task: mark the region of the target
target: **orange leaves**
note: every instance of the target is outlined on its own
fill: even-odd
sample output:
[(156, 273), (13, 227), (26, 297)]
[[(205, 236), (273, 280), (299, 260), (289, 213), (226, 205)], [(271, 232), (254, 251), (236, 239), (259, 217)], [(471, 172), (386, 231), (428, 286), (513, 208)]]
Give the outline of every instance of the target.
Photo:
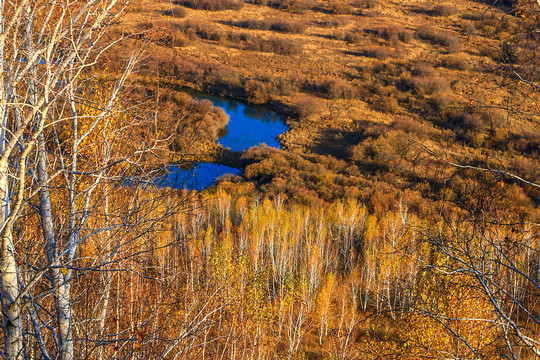
[(135, 329), (135, 332), (137, 336), (137, 340), (138, 342), (142, 342), (142, 341), (145, 337), (145, 335), (142, 330), (138, 329)]

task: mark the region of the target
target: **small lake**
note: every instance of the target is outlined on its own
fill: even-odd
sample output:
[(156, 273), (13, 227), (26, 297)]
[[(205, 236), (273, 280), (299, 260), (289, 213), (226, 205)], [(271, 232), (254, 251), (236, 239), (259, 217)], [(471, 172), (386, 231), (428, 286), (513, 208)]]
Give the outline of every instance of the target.
[[(216, 106), (222, 107), (229, 116), (229, 122), (217, 142), (225, 148), (229, 148), (233, 151), (243, 151), (249, 148), (263, 143), (271, 147), (280, 148), (280, 143), (276, 140), (277, 136), (287, 131), (287, 126), (281, 117), (275, 112), (265, 107), (229, 98), (214, 95), (203, 92), (187, 89), (184, 91), (197, 100), (208, 99)], [(159, 181), (159, 185), (163, 185), (176, 188), (192, 189), (199, 191), (211, 185), (220, 177), (228, 174), (241, 175), (243, 170), (213, 163), (198, 163), (192, 169), (184, 170), (172, 166), (168, 174)]]

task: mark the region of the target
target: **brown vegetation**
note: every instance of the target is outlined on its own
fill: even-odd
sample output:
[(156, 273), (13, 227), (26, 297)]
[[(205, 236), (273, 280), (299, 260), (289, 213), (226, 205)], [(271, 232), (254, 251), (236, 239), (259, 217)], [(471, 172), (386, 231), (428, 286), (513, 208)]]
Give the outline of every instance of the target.
[(439, 30), (429, 25), (423, 25), (417, 29), (416, 34), (420, 39), (428, 41), (435, 45), (442, 45), (448, 48), (448, 52), (455, 52), (461, 50), (461, 42), (458, 35), (451, 31), (445, 30)]
[[(375, 1), (351, 1), (354, 15), (336, 15), (342, 2), (300, 2), (250, 1), (239, 11), (211, 13), (190, 9), (185, 19), (162, 23), (162, 19), (146, 20), (156, 33), (162, 27), (178, 32), (185, 45), (182, 49), (166, 49), (162, 46), (152, 47), (143, 75), (151, 78), (156, 74), (168, 82), (240, 98), (270, 106), (288, 119), (290, 130), (279, 138), (284, 151), (278, 152), (265, 148), (243, 154), (243, 161), (249, 163), (243, 177), (258, 184), (258, 190), (275, 195), (281, 191), (301, 202), (331, 201), (344, 196), (356, 197), (368, 203), (373, 196), (381, 201), (375, 205), (382, 209), (413, 188), (420, 200), (415, 201), (415, 211), (425, 212), (429, 201), (449, 198), (443, 188), (447, 182), (416, 163), (414, 149), (408, 140), (417, 141), (437, 151), (451, 153), (454, 161), (472, 164), (489, 164), (493, 159), (512, 172), (524, 167), (513, 160), (524, 151), (528, 160), (535, 154), (538, 139), (531, 120), (516, 113), (500, 122), (499, 115), (484, 110), (493, 102), (501, 103), (512, 94), (501, 88), (489, 91), (489, 98), (475, 91), (478, 81), (493, 85), (500, 84), (502, 73), (497, 71), (494, 59), (500, 60), (502, 53), (487, 50), (496, 49), (503, 32), (515, 31), (519, 19), (501, 15), (501, 11), (476, 2), (472, 10), (459, 3), (434, 5), (424, 4), (417, 8), (400, 8), (408, 17), (402, 17), (391, 4), (381, 16), (382, 7)], [(524, 54), (533, 50), (525, 46), (514, 48), (508, 43), (502, 55), (512, 61), (525, 61)], [(538, 198), (535, 190), (524, 187), (526, 195), (534, 202)], [(443, 15), (449, 12), (461, 18), (457, 23)], [(487, 161), (482, 155), (487, 148), (491, 154)], [(433, 21), (424, 25), (426, 15)], [(457, 173), (451, 176), (462, 178), (463, 174)], [(508, 126), (509, 121), (521, 126)]]
[(231, 10), (229, 9), (237, 10), (241, 9), (244, 5), (244, 0), (174, 0), (173, 3), (184, 6), (196, 9), (215, 11), (222, 10)]
[(243, 28), (259, 30), (267, 30), (285, 33), (291, 33), (296, 34), (303, 33), (307, 26), (303, 23), (298, 21), (277, 19), (267, 19), (261, 20), (250, 19), (244, 20), (232, 24)]

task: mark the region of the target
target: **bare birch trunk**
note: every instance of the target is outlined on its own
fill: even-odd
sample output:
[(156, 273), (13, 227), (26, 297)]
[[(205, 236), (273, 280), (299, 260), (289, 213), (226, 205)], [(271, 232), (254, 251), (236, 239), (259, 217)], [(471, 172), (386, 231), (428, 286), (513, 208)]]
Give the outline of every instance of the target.
[[(104, 298), (99, 323), (99, 334), (101, 335), (105, 333), (105, 322), (109, 309), (111, 290), (112, 276), (109, 272), (105, 272), (104, 276), (105, 280)], [(109, 197), (108, 188), (106, 188), (104, 196), (104, 209), (106, 226), (108, 226), (109, 220)], [(105, 233), (106, 249), (106, 253), (109, 254), (111, 249), (110, 239), (111, 233), (108, 229)], [(103, 347), (100, 347), (98, 353), (98, 359), (103, 359)]]
[(23, 359), (23, 344), (22, 333), (21, 310), (20, 302), (18, 298), (20, 293), (17, 272), (17, 266), (13, 250), (13, 240), (11, 230), (9, 226), (2, 231), (2, 250), (0, 266), (0, 274), (2, 294), (2, 310), (4, 321), (5, 351), (6, 358), (10, 360), (16, 360)]
[(72, 311), (70, 297), (70, 292), (71, 288), (68, 276), (70, 275), (68, 273), (65, 277), (63, 282), (58, 287), (56, 292), (58, 300), (58, 313), (59, 337), (61, 346), (60, 353), (60, 360), (72, 360), (74, 357), (74, 346), (72, 336)]
[[(17, 266), (15, 258), (11, 225), (8, 221), (9, 211), (9, 202), (10, 196), (9, 191), (8, 168), (7, 161), (0, 170), (0, 223), (2, 228), (0, 233), (2, 243), (0, 265), (0, 284), (5, 343), (4, 348), (6, 358), (10, 360), (23, 358), (23, 347), (21, 313), (20, 303), (17, 299), (19, 295), (19, 286), (17, 272)], [(4, 105), (7, 100), (6, 87), (4, 81), (4, 76), (0, 76), (1, 80), (0, 87), (0, 118), (2, 126), (0, 132), (0, 154), (3, 158), (6, 142), (7, 109)], [(0, 58), (4, 58), (4, 0), (0, 0), (0, 35), (2, 35), (2, 39), (0, 43)], [(4, 74), (4, 62), (0, 61), (0, 74)]]

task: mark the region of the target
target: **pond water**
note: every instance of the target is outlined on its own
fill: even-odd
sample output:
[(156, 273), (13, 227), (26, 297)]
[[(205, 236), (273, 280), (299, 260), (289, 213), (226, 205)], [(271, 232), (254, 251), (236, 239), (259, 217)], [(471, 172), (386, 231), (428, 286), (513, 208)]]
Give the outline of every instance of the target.
[[(251, 104), (233, 99), (192, 90), (184, 90), (197, 100), (208, 99), (216, 106), (223, 108), (230, 118), (228, 125), (223, 130), (218, 142), (225, 148), (229, 148), (233, 151), (241, 151), (263, 143), (271, 147), (280, 148), (280, 143), (276, 140), (277, 136), (287, 131), (287, 126), (281, 117), (275, 112), (263, 106)], [(187, 171), (174, 166), (169, 169), (169, 173), (158, 183), (169, 187), (201, 190), (211, 185), (220, 177), (228, 174), (241, 175), (243, 170), (213, 163), (199, 163)]]

